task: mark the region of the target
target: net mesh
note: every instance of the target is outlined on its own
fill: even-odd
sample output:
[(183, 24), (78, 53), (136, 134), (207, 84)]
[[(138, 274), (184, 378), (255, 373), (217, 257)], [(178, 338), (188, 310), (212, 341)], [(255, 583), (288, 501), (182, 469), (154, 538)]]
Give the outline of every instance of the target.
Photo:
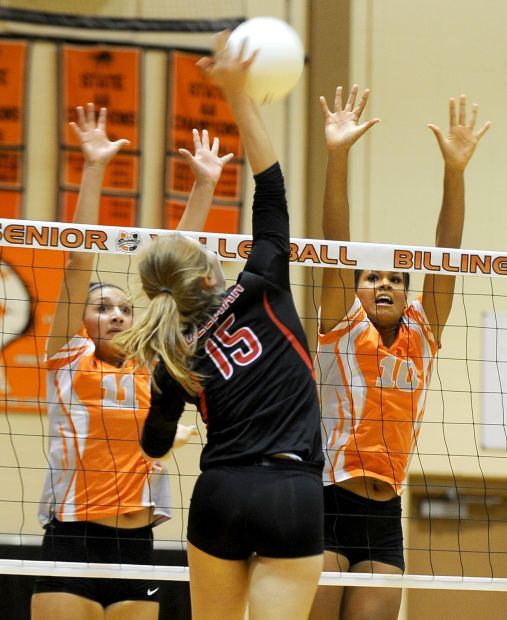
[[(415, 444), (405, 491), (403, 523), (408, 574), (402, 576), (380, 576), (375, 584), (389, 587), (507, 589), (507, 488), (503, 474), (506, 460), (507, 308), (506, 257), (499, 253), (347, 243), (294, 239), (291, 245), (291, 279), (301, 318), (307, 326), (315, 353), (315, 329), (320, 293), (319, 276), (321, 269), (341, 266), (380, 269), (410, 269), (414, 273), (411, 296), (419, 294), (424, 271), (458, 274), (454, 304), (436, 360), (419, 437)], [(59, 223), (2, 220), (0, 232), (0, 270), (2, 354), (0, 380), (0, 439), (2, 534), (20, 546), (39, 540), (42, 531), (35, 517), (47, 461), (48, 424), (46, 419), (43, 350), (66, 251), (90, 251), (98, 254), (92, 280), (112, 282), (128, 289), (135, 296), (137, 311), (142, 311), (143, 299), (138, 293), (136, 263), (138, 250), (164, 231), (137, 228), (123, 231), (110, 227), (73, 225)], [(157, 546), (184, 549), (187, 516), (191, 492), (197, 476), (200, 451), (205, 440), (205, 430), (196, 411), (188, 407), (181, 422), (198, 425), (199, 437), (182, 449), (174, 452), (169, 463), (173, 519), (155, 529)], [(242, 235), (194, 234), (220, 255), (230, 285), (246, 258), (249, 238)], [(122, 578), (134, 574), (165, 579), (188, 579), (187, 569), (179, 567), (131, 567), (121, 572)], [(321, 582), (334, 585), (371, 585), (372, 575), (325, 573)], [(114, 566), (55, 565), (62, 574), (92, 574), (118, 577)], [(33, 574), (49, 571), (49, 564), (8, 560), (1, 562), (3, 572)], [(141, 240), (134, 250), (123, 243), (126, 234)]]

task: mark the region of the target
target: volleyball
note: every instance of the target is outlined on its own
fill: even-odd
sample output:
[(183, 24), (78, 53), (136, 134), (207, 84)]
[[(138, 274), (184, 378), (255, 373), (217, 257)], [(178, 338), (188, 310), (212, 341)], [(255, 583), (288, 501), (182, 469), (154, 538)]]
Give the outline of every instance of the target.
[(255, 17), (238, 26), (231, 34), (228, 41), (228, 46), (232, 53), (238, 53), (244, 41), (246, 57), (257, 50), (257, 56), (251, 66), (246, 86), (246, 91), (256, 102), (263, 104), (282, 99), (291, 92), (298, 82), (304, 67), (305, 54), (303, 45), (297, 32), (288, 23), (273, 17)]

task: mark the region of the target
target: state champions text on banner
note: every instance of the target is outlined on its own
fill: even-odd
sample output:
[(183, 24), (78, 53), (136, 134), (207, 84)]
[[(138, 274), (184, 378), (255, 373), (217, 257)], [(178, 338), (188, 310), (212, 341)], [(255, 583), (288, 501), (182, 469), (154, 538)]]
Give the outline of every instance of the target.
[(110, 140), (125, 138), (130, 141), (129, 147), (122, 150), (108, 167), (105, 174), (100, 211), (100, 224), (116, 226), (135, 226), (138, 221), (138, 197), (140, 186), (140, 142), (141, 110), (140, 95), (142, 50), (138, 49), (103, 46), (99, 47), (65, 45), (60, 47), (62, 110), (60, 116), (61, 156), (60, 177), (60, 219), (70, 222), (76, 205), (83, 159), (76, 139), (68, 123), (76, 118), (76, 107), (93, 101), (97, 110), (102, 106), (108, 109), (108, 131)]
[(202, 54), (174, 50), (169, 53), (168, 71), (167, 144), (165, 176), (165, 201), (163, 219), (164, 225), (172, 229), (176, 228), (183, 212), (194, 181), (193, 176), (187, 165), (178, 154), (178, 149), (183, 148), (192, 151), (192, 129), (208, 129), (210, 141), (217, 136), (220, 140), (220, 154), (234, 153), (235, 159), (225, 167), (216, 188), (212, 206), (204, 230), (208, 232), (221, 232), (234, 235), (240, 231), (243, 175), (243, 151), (238, 129), (229, 106), (218, 87), (207, 80), (196, 65)]

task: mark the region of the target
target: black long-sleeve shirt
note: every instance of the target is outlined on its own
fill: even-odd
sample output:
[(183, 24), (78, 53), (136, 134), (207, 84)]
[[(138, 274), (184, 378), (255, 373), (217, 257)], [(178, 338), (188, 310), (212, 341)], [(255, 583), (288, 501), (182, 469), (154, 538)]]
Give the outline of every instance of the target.
[(253, 242), (250, 256), (236, 284), (227, 290), (222, 304), (199, 331), (198, 353), (194, 359), (194, 369), (203, 377), (202, 390), (198, 397), (192, 397), (170, 376), (162, 362), (156, 367), (155, 380), (161, 391), (152, 390), (151, 408), (145, 424), (142, 439), (143, 450), (152, 457), (162, 456), (170, 449), (185, 401), (195, 403), (207, 427), (207, 442), (201, 455), (201, 469), (219, 464), (251, 462), (260, 456), (283, 452), (293, 452), (306, 462), (321, 466), (323, 461), (321, 447), (319, 406), (312, 364), (305, 335), (297, 314), (290, 289), (289, 272), (289, 222), (283, 177), (280, 167), (278, 163), (255, 177), (256, 186), (253, 207)]

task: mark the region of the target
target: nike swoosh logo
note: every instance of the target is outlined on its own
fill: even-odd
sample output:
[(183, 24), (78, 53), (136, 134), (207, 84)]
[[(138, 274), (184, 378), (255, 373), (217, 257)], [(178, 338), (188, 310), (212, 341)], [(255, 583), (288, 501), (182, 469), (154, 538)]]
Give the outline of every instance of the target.
[(148, 589), (147, 591), (147, 595), (150, 596), (151, 596), (156, 593), (159, 589), (159, 587), (158, 587), (154, 589)]

